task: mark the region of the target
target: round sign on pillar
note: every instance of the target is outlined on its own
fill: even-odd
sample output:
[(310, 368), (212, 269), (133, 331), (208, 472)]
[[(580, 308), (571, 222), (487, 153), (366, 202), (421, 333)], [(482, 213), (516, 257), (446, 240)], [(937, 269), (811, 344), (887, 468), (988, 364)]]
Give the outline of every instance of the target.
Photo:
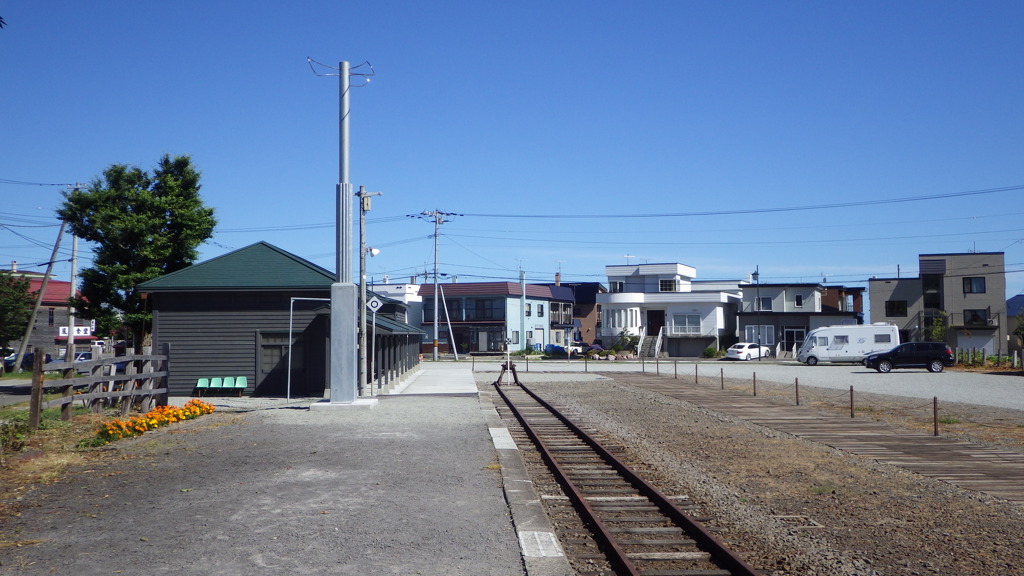
[(375, 313), (382, 307), (383, 303), (378, 297), (374, 297), (367, 301), (366, 306), (371, 312)]

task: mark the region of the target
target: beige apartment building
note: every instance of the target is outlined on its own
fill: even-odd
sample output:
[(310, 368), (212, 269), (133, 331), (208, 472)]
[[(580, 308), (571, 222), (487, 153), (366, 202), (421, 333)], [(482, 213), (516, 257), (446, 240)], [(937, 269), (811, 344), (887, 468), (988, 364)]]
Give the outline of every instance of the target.
[(933, 322), (941, 322), (946, 328), (946, 342), (953, 347), (983, 349), (990, 354), (1006, 354), (1008, 350), (1004, 252), (980, 252), (976, 253), (919, 254), (919, 276), (906, 278), (871, 278), (868, 283), (871, 322), (890, 322), (899, 326), (901, 341), (922, 341), (927, 339), (927, 331)]

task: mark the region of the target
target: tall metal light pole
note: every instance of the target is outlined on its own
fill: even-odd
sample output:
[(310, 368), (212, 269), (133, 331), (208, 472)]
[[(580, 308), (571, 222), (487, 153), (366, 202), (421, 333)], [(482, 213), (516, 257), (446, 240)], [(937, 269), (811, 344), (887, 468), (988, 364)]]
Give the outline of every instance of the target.
[[(331, 307), (330, 400), (329, 405), (352, 405), (356, 403), (358, 358), (357, 291), (352, 279), (352, 185), (350, 181), (349, 149), (350, 75), (361, 76), (364, 80), (373, 75), (372, 66), (364, 62), (370, 69), (369, 73), (351, 73), (349, 62), (343, 61), (338, 64), (337, 73), (323, 74), (318, 75), (339, 77), (339, 178), (336, 191), (337, 281), (331, 288)], [(315, 61), (307, 59), (312, 70)], [(371, 405), (377, 401), (364, 402)]]
[(756, 287), (756, 295), (755, 304), (757, 328), (758, 359), (760, 362), (762, 356), (761, 349), (761, 333), (760, 314), (761, 306), (759, 294), (759, 266), (756, 266), (755, 270), (752, 274)]
[(356, 314), (357, 300), (356, 288), (352, 280), (352, 221), (351, 217), (352, 185), (349, 181), (350, 174), (349, 155), (349, 62), (340, 62), (339, 67), (340, 90), (339, 97), (339, 180), (336, 197), (337, 219), (336, 225), (337, 255), (337, 282), (331, 286), (331, 354), (330, 403), (352, 404), (356, 399), (357, 389), (357, 325)]

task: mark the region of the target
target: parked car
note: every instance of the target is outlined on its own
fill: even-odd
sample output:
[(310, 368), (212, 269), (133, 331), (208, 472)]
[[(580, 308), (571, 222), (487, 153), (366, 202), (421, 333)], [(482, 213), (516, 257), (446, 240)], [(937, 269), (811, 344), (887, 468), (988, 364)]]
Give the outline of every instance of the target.
[(544, 347), (544, 353), (547, 355), (566, 355), (566, 349), (560, 345), (549, 344)]
[[(90, 351), (83, 351), (81, 352), (75, 352), (74, 357), (74, 362), (84, 362), (89, 361), (93, 359), (92, 352)], [(47, 364), (54, 363), (61, 363), (65, 361), (63, 356), (59, 358), (54, 362), (50, 361), (49, 355), (47, 355)], [(54, 368), (48, 368), (44, 365), (44, 371), (52, 371)]]
[(590, 348), (590, 344), (585, 342), (575, 341), (570, 345), (566, 347), (567, 351), (573, 354), (580, 355), (589, 350)]
[(756, 343), (750, 343), (740, 342), (727, 349), (726, 354), (726, 359), (743, 360), (751, 360), (752, 358), (771, 357), (771, 349), (766, 346), (760, 346)]
[(882, 373), (887, 373), (896, 368), (924, 367), (931, 372), (942, 372), (944, 368), (955, 364), (951, 349), (947, 344), (939, 342), (911, 342), (902, 344), (888, 351), (868, 355), (863, 362), (866, 367), (875, 369)]
[[(28, 352), (24, 354), (21, 366), (21, 370), (32, 370), (34, 359), (34, 352)], [(4, 357), (3, 363), (5, 371), (10, 372), (14, 371), (17, 353)], [(51, 355), (47, 353), (44, 357), (44, 364), (49, 362), (52, 360)]]

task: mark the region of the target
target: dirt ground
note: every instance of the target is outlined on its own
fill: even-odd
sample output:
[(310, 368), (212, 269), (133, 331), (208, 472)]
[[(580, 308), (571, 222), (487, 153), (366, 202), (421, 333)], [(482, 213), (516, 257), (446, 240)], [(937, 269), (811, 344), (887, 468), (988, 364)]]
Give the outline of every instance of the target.
[[(692, 495), (724, 520), (732, 538), (745, 543), (745, 555), (772, 576), (901, 576), (943, 574), (963, 576), (1024, 575), (1024, 510), (1007, 503), (811, 443), (778, 434), (630, 386), (625, 376), (602, 383), (544, 383), (544, 390), (617, 437), (667, 485)], [(238, 414), (216, 413), (162, 432), (160, 437), (137, 439), (130, 446), (83, 450), (75, 448), (78, 440), (91, 434), (102, 416), (87, 415), (28, 437), (23, 450), (0, 458), (0, 556), (11, 560), (24, 556), (18, 552), (42, 544), (17, 530), (19, 516), (38, 505), (57, 502), (54, 495), (67, 487), (97, 486), (96, 480), (125, 484), (136, 473), (154, 468), (154, 457), (228, 429), (232, 438), (252, 433), (254, 422), (239, 427)], [(1024, 453), (1024, 413), (970, 405), (944, 405), (942, 434)], [(880, 420), (909, 429), (931, 431), (931, 412), (917, 399), (862, 395), (858, 400), (858, 416)], [(59, 505), (47, 514), (55, 524), (63, 522), (61, 514), (87, 518), (109, 504), (110, 495), (93, 489), (73, 506)], [(804, 403), (822, 410), (846, 411), (850, 408), (832, 391), (815, 392), (808, 388), (801, 393)], [(111, 527), (107, 538), (135, 538), (143, 547), (154, 538), (130, 526)], [(758, 395), (782, 397), (792, 392), (763, 382)], [(790, 516), (812, 520), (815, 526), (780, 526), (780, 518)], [(151, 510), (141, 507), (136, 515), (121, 515), (123, 523), (134, 517), (141, 527)], [(204, 455), (216, 463), (218, 448), (204, 441)], [(0, 565), (0, 573), (16, 568), (27, 573), (54, 573), (7, 565)], [(183, 483), (171, 491), (191, 489)], [(135, 496), (144, 499), (145, 486)]]
[[(77, 451), (51, 437), (52, 456), (43, 455), (37, 440), (16, 458), (8, 459), (0, 483), (0, 574), (101, 576), (132, 574), (187, 576), (312, 576), (418, 574), (429, 576), (507, 576), (524, 574), (523, 563), (493, 446), (479, 398), (434, 395), (387, 398), (372, 408), (309, 408), (313, 400), (232, 399), (229, 407), (99, 449)], [(66, 430), (59, 435), (69, 441), (75, 436)]]
[[(604, 374), (612, 379), (602, 382), (547, 382), (530, 386), (547, 399), (565, 407), (605, 435), (616, 439), (629, 453), (632, 461), (643, 462), (665, 492), (689, 494), (707, 514), (726, 526), (725, 538), (735, 543), (742, 556), (770, 576), (877, 576), (908, 575), (1007, 576), (1024, 574), (1024, 510), (1008, 502), (847, 453), (746, 422), (631, 385), (629, 376)], [(946, 407), (953, 423), (943, 425), (943, 434), (1021, 452), (1024, 413), (958, 405)], [(859, 416), (930, 430), (930, 410), (920, 410), (922, 401), (877, 396), (860, 400), (866, 408)], [(829, 405), (828, 390), (817, 399), (801, 397), (819, 409), (849, 410), (848, 405)], [(759, 386), (758, 395), (793, 393), (779, 389), (774, 392)]]

